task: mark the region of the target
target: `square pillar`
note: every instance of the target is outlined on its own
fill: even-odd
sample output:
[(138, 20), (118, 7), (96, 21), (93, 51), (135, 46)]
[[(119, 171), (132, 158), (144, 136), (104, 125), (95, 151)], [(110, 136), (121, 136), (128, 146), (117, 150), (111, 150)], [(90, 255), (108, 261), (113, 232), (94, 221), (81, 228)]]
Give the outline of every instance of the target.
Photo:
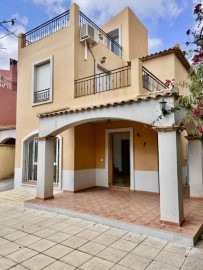
[(183, 189), (181, 175), (181, 163), (180, 140), (180, 135), (174, 127), (167, 128), (157, 128), (158, 136), (158, 141), (159, 163), (159, 171), (160, 193), (160, 223), (166, 224), (180, 226), (184, 223), (183, 198)]
[(44, 138), (38, 138), (38, 159), (37, 180), (37, 199), (48, 200), (46, 199), (51, 199), (54, 197), (53, 194), (53, 189), (54, 169), (54, 165), (53, 167), (54, 161), (54, 146), (55, 138), (53, 137), (48, 137)]
[(185, 138), (189, 139), (188, 140), (188, 157), (189, 177), (190, 193), (190, 197), (197, 198), (202, 198), (203, 200), (203, 148), (202, 137), (197, 137), (189, 136)]

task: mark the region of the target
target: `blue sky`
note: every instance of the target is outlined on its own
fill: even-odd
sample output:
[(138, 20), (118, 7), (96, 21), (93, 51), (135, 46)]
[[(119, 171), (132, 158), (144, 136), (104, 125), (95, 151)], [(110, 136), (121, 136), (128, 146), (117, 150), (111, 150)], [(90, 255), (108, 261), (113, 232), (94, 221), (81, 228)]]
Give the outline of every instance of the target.
[[(126, 6), (129, 6), (142, 22), (148, 30), (149, 40), (149, 54), (173, 47), (178, 42), (183, 50), (189, 49), (185, 45), (187, 38), (186, 34), (187, 29), (195, 27), (195, 21), (192, 12), (195, 4), (199, 0), (115, 0), (101, 0), (77, 0), (73, 1), (69, 0), (0, 0), (0, 22), (4, 20), (9, 20), (12, 18), (16, 18), (16, 24), (13, 26), (9, 25), (4, 25), (17, 34), (21, 32), (24, 33), (30, 30), (63, 12), (63, 11), (67, 10), (72, 2), (76, 2), (80, 6), (80, 10), (84, 13), (97, 24), (101, 26), (120, 11)], [(0, 69), (8, 69), (9, 57), (17, 59), (17, 38), (13, 36), (8, 36), (1, 38), (6, 33), (0, 26), (0, 48), (6, 48), (4, 49), (0, 49)]]

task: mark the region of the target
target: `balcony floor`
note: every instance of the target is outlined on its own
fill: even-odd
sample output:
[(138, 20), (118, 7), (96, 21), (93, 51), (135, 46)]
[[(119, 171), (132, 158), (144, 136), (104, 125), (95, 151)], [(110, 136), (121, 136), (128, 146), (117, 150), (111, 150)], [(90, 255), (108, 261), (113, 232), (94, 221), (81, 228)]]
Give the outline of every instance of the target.
[(49, 211), (71, 215), (77, 217), (81, 217), (93, 221), (126, 229), (136, 232), (146, 234), (160, 238), (191, 245), (189, 242), (184, 240), (185, 239), (196, 242), (201, 230), (203, 230), (203, 200), (192, 200), (185, 196), (184, 201), (185, 223), (180, 227), (166, 225), (160, 224), (160, 213), (159, 194), (148, 194), (137, 192), (123, 192), (119, 191), (95, 188), (90, 189), (74, 193), (66, 192), (60, 193), (55, 195), (54, 199), (45, 201), (34, 199), (25, 202), (25, 205), (31, 207), (45, 209)]

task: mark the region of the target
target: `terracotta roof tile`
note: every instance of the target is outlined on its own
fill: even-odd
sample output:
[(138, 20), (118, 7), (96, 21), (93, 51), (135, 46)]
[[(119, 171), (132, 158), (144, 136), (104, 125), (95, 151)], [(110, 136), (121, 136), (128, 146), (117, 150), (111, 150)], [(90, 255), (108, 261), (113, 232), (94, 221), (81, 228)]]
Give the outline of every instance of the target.
[(177, 91), (172, 91), (168, 89), (167, 90), (157, 91), (141, 94), (137, 96), (137, 97), (133, 99), (123, 100), (119, 102), (114, 102), (110, 103), (102, 104), (91, 106), (76, 108), (65, 108), (53, 111), (46, 112), (37, 114), (37, 117), (42, 118), (47, 117), (51, 117), (59, 115), (76, 113), (81, 112), (100, 109), (111, 107), (121, 106), (125, 104), (129, 104), (136, 103), (143, 101), (147, 101), (151, 99), (157, 99), (161, 97), (175, 96), (179, 96), (178, 95)]
[(11, 125), (9, 126), (0, 126), (0, 131), (9, 130), (16, 129), (16, 126), (15, 125)]
[(151, 54), (144, 57), (140, 58), (143, 62), (147, 61), (160, 57), (168, 55), (174, 53), (186, 69), (187, 70), (191, 69), (190, 68), (190, 65), (188, 61), (185, 56), (185, 52), (180, 49), (178, 45), (177, 45), (172, 48), (166, 49), (168, 50), (161, 51), (157, 53)]

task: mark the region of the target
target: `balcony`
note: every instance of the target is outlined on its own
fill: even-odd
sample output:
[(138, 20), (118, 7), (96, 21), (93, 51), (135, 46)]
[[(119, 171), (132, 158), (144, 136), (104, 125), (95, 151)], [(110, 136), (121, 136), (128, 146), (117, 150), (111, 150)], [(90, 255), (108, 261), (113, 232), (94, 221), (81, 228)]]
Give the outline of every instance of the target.
[[(57, 32), (70, 25), (70, 20), (71, 22), (70, 16), (72, 16), (70, 10), (68, 10), (63, 13), (35, 28), (26, 33), (22, 36), (23, 40), (22, 41), (22, 47), (25, 47), (32, 44)], [(118, 56), (121, 57), (122, 53), (122, 47), (106, 33), (93, 22), (85, 15), (81, 12), (75, 15), (78, 16), (78, 20), (78, 24), (81, 29), (83, 25), (87, 24), (92, 27), (93, 31), (94, 31), (97, 38), (96, 38), (98, 43), (102, 43), (110, 50)]]
[[(164, 83), (160, 80), (144, 67), (142, 65), (139, 69), (135, 69), (134, 63), (132, 68), (130, 65), (124, 67), (112, 70), (106, 72), (75, 80), (75, 95), (74, 93), (75, 98), (90, 95), (96, 94), (117, 89), (126, 87), (131, 86), (131, 78), (133, 78), (133, 82), (132, 86), (137, 94), (142, 93), (148, 91), (152, 92), (159, 91), (163, 90), (167, 88)], [(137, 77), (136, 82), (134, 82), (135, 77)], [(140, 85), (139, 89), (137, 92), (137, 87)], [(137, 62), (135, 59), (132, 63)], [(140, 80), (141, 84), (139, 84)], [(137, 74), (134, 73), (137, 72)]]
[(149, 91), (159, 91), (167, 88), (165, 84), (155, 76), (148, 70), (144, 67), (142, 67), (142, 80), (143, 88), (144, 88)]
[(97, 38), (97, 42), (102, 43), (110, 50), (118, 56), (121, 57), (122, 55), (122, 47), (106, 33), (93, 22), (86, 16), (81, 12), (79, 14), (79, 23), (80, 27), (81, 27), (86, 24), (90, 25), (94, 30), (96, 33)]
[(50, 88), (49, 88), (47, 89), (46, 89), (34, 92), (34, 98), (33, 102), (35, 103), (44, 102), (50, 100)]
[(59, 31), (65, 27), (67, 27), (69, 23), (69, 17), (70, 11), (68, 10), (56, 17), (48, 21), (41, 25), (26, 33), (24, 36), (25, 39), (24, 46), (25, 47), (31, 44), (48, 36), (58, 31)]
[(126, 87), (131, 85), (131, 68), (130, 66), (126, 66), (121, 68), (116, 69), (103, 73), (98, 74), (84, 78), (79, 79), (75, 81), (75, 98), (83, 96), (95, 94), (103, 92), (121, 88)]

